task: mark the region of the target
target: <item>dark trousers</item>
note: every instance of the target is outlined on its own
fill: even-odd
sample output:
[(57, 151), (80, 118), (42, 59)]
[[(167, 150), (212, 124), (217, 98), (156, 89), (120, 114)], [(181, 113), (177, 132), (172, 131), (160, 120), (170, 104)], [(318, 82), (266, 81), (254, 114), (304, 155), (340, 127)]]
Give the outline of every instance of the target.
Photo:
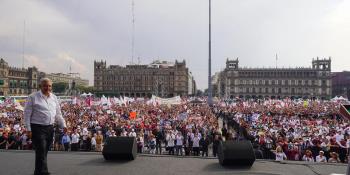
[(69, 143), (64, 143), (64, 149), (65, 151), (69, 151), (69, 149), (70, 143), (68, 142)]
[(45, 125), (31, 124), (32, 136), (32, 140), (35, 147), (35, 169), (34, 174), (37, 175), (47, 174), (48, 173), (47, 160), (47, 154), (49, 150), (51, 143), (52, 145), (54, 129), (52, 125), (46, 126)]
[(174, 147), (172, 146), (173, 147), (168, 147), (169, 151), (169, 155), (174, 155)]
[(162, 152), (161, 141), (157, 141), (156, 144), (156, 150), (157, 154), (162, 154)]
[(182, 149), (182, 145), (176, 145), (176, 155), (181, 155), (182, 157), (183, 154)]
[(204, 154), (207, 158), (208, 156), (208, 147), (204, 147), (203, 149), (202, 147), (202, 157), (204, 157)]
[(218, 150), (218, 146), (213, 146), (213, 156), (216, 157), (217, 155)]
[(142, 153), (142, 145), (137, 145), (137, 153)]
[(199, 147), (193, 147), (193, 152), (194, 156), (199, 156)]
[(79, 149), (79, 143), (72, 143), (71, 146), (71, 151), (78, 151)]
[(192, 148), (190, 148), (185, 145), (184, 148), (185, 152), (185, 156), (189, 156), (190, 154), (190, 149)]

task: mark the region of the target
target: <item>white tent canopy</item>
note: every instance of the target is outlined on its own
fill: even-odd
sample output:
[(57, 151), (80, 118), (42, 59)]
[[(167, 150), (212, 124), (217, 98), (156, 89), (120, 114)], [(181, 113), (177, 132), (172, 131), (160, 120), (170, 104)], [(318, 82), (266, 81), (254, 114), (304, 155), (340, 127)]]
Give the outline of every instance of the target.
[(347, 99), (342, 96), (337, 96), (333, 98), (332, 97), (331, 101), (347, 101)]

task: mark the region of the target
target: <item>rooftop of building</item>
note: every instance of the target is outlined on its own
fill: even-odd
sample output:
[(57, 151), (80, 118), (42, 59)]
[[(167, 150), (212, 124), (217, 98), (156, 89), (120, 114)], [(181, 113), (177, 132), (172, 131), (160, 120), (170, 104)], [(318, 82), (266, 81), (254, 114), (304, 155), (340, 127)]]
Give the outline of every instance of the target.
[(64, 73), (61, 72), (57, 73), (50, 73), (45, 76), (55, 76), (59, 77), (72, 78), (84, 80), (86, 79), (82, 79), (80, 76), (80, 73)]
[[(227, 58), (226, 63), (226, 65), (233, 64), (232, 66), (238, 66), (234, 68), (242, 71), (299, 71), (303, 70), (307, 71), (311, 70), (315, 70), (315, 68), (311, 67), (271, 67), (249, 67), (245, 66), (243, 67), (239, 66), (239, 59), (238, 57), (235, 59), (231, 59)], [(329, 64), (330, 66), (331, 58), (332, 57), (320, 59), (321, 58), (317, 57), (316, 58), (312, 58), (312, 66), (323, 65)]]
[[(125, 68), (132, 69), (137, 69), (154, 68), (171, 68), (176, 66), (177, 65), (181, 65), (181, 64), (185, 65), (186, 63), (186, 61), (184, 60), (181, 62), (175, 60), (175, 62), (168, 61), (162, 60), (155, 60), (148, 64), (138, 64), (134, 63), (128, 64), (124, 66), (118, 65), (110, 65), (106, 68), (109, 69), (121, 69)], [(95, 63), (99, 63), (106, 64), (106, 61), (100, 60), (102, 61), (94, 61)]]

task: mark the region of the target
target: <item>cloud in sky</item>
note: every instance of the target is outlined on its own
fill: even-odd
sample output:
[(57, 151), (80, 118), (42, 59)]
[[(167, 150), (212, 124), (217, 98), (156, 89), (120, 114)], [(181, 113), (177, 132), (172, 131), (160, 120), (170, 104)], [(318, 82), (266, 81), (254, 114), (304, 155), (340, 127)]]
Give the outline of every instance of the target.
[[(278, 67), (310, 66), (313, 57), (332, 57), (332, 71), (349, 70), (350, 64), (348, 60), (350, 47), (350, 2), (345, 0), (263, 0), (241, 0), (237, 1), (227, 0), (212, 0), (212, 53), (213, 73), (225, 67), (226, 57), (234, 58), (239, 57), (241, 66), (258, 67), (273, 67), (275, 63), (275, 54), (278, 53)], [(1, 0), (0, 5), (0, 55), (11, 65), (22, 66), (22, 43), (24, 20), (26, 24), (24, 56), (26, 66), (34, 65), (47, 72), (68, 72), (71, 64), (72, 71), (81, 73), (83, 77), (93, 82), (93, 61), (104, 59), (109, 64), (119, 64), (124, 65), (131, 62), (131, 49), (132, 27), (131, 0), (105, 0), (101, 1), (85, 0), (69, 0), (53, 1), (35, 0), (31, 1), (21, 0)], [(135, 61), (139, 56), (141, 63), (146, 64), (156, 59), (162, 59), (172, 61), (185, 59), (201, 90), (207, 87), (208, 29), (208, 2), (204, 0), (135, 0)]]

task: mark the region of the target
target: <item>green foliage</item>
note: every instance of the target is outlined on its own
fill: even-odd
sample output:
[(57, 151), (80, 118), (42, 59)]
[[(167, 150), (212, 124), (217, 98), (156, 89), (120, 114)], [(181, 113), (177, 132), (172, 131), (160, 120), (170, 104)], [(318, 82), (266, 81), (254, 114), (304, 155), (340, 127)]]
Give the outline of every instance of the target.
[(53, 92), (56, 93), (63, 93), (68, 87), (68, 83), (60, 82), (56, 83), (53, 83), (52, 88), (53, 88)]
[(84, 86), (77, 86), (76, 89), (82, 93), (94, 93), (94, 87), (92, 86), (86, 86), (88, 87)]

